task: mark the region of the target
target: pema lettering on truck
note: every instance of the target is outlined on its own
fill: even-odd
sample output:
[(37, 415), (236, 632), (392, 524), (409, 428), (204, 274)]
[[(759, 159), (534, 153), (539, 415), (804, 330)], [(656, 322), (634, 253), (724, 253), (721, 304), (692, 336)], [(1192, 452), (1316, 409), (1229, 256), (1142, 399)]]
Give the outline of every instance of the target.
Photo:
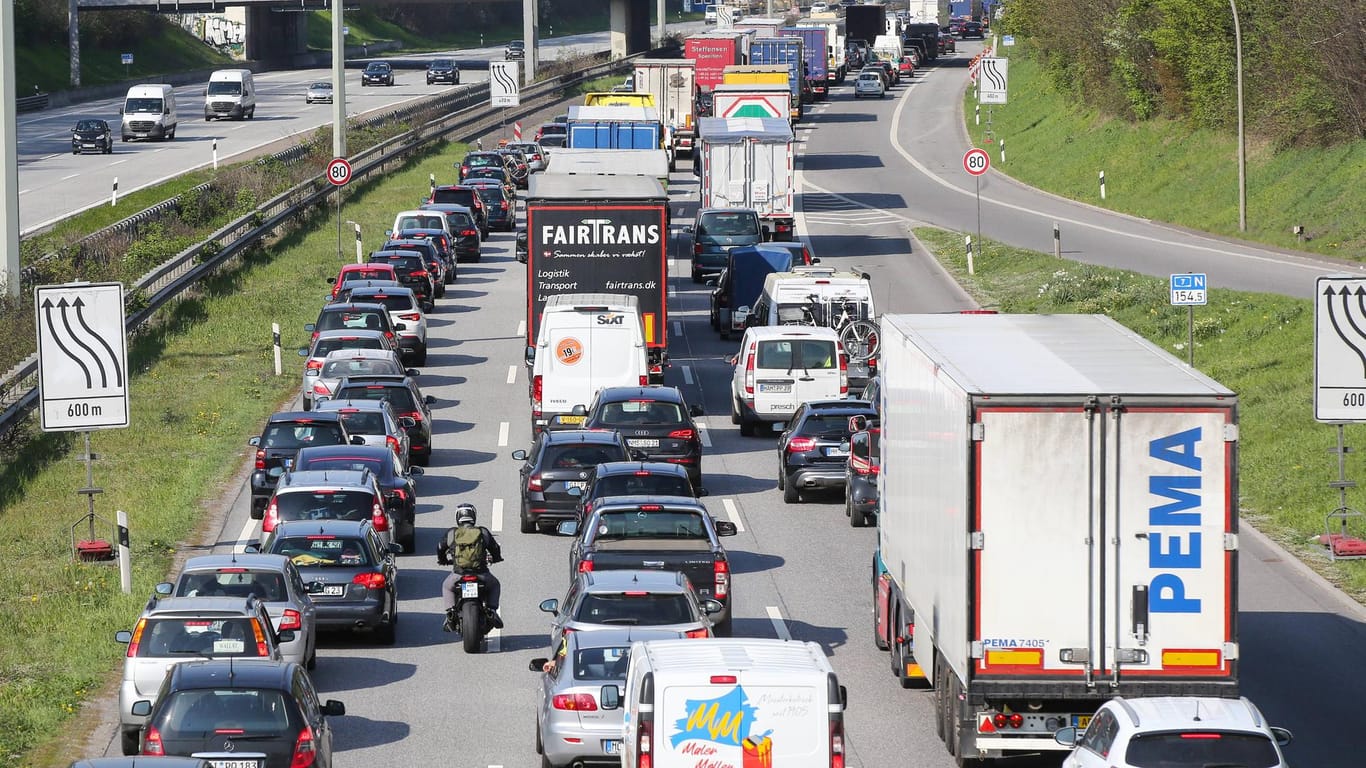
[(1185, 614), (1201, 612), (1201, 596), (1189, 594), (1182, 571), (1200, 570), (1202, 559), (1202, 460), (1198, 452), (1204, 429), (1198, 427), (1150, 440), (1149, 457), (1163, 463), (1170, 474), (1149, 475), (1149, 494), (1156, 498), (1149, 508), (1148, 565), (1153, 574), (1149, 586), (1149, 610), (1153, 613)]

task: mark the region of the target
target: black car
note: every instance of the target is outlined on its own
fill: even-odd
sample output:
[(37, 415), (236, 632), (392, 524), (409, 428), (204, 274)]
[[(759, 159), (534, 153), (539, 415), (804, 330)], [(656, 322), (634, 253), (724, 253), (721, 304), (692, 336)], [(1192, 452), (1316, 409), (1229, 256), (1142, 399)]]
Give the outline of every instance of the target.
[(464, 175), (462, 185), (473, 185), (480, 182), (501, 185), (510, 196), (515, 196), (517, 187), (510, 170), (506, 167), (498, 168), (489, 166), (485, 167), (474, 168)]
[(508, 43), (505, 49), (505, 60), (521, 60), (525, 58), (525, 41), (516, 40)]
[(394, 233), (379, 249), (384, 252), (402, 252), (419, 254), (433, 285), (433, 295), (438, 298), (444, 296), (447, 283), (452, 281), (446, 276), (446, 261), (441, 254), (441, 249), (427, 238), (417, 237), (400, 237), (401, 233)]
[[(563, 136), (567, 137), (568, 131), (568, 122), (558, 121), (542, 124), (538, 130), (536, 136), (536, 141), (544, 146), (547, 146), (543, 139), (550, 136)], [(563, 143), (551, 145), (554, 146), (564, 146)]]
[(661, 386), (633, 387), (606, 387), (600, 390), (586, 410), (584, 429), (614, 430), (622, 435), (630, 449), (642, 452), (647, 460), (677, 464), (686, 469), (694, 487), (700, 487), (702, 446), (699, 429), (693, 419), (704, 414), (700, 406), (689, 407), (678, 388)]
[(506, 161), (501, 153), (494, 151), (485, 151), (481, 150), (467, 153), (458, 166), (458, 177), (463, 185), (467, 174), (474, 169), (487, 167), (498, 168), (506, 168)]
[(411, 251), (395, 250), (391, 251), (381, 250), (370, 254), (367, 260), (371, 263), (386, 263), (391, 265), (398, 276), (400, 284), (411, 289), (423, 305), (424, 311), (429, 312), (434, 308), (434, 297), (435, 291), (433, 278), (422, 255)]
[(476, 214), (482, 239), (487, 239), (489, 232), (488, 212), (475, 188), (463, 185), (439, 185), (433, 189), (425, 204), (455, 204), (467, 207)]
[(431, 405), (435, 403), (435, 398), (422, 395), (414, 377), (407, 375), (375, 375), (343, 379), (338, 385), (333, 399), (372, 400), (387, 400), (398, 417), (408, 417), (414, 420), (414, 426), (404, 428), (409, 437), (410, 463), (425, 466), (430, 464), (432, 448), (432, 416)]
[(619, 434), (611, 431), (575, 429), (543, 432), (537, 435), (531, 451), (517, 450), (512, 453), (512, 458), (524, 463), (520, 469), (522, 493), (520, 516), (521, 533), (533, 533), (541, 521), (575, 519), (578, 511), (578, 494), (572, 493), (571, 489), (584, 490), (593, 471), (599, 464), (644, 458), (642, 454), (633, 453)]
[[(391, 234), (391, 241), (406, 240), (419, 240), (429, 242), (436, 250), (441, 262), (440, 266), (444, 284), (448, 285), (457, 281), (457, 260), (455, 256), (455, 247), (451, 238), (444, 229), (436, 228), (414, 228), (400, 230)], [(444, 296), (444, 289), (438, 288), (438, 296)], [(392, 249), (386, 246), (386, 250)]]
[(527, 263), (529, 254), (528, 233), (526, 229), (522, 229), (517, 232), (515, 240), (515, 259), (523, 264)]
[(515, 227), (515, 199), (509, 197), (506, 191), (501, 185), (493, 184), (480, 184), (475, 186), (489, 213), (489, 224), (491, 229), (496, 229), (507, 232), (513, 231)]
[(395, 81), (393, 71), (389, 63), (376, 61), (368, 63), (362, 73), (361, 82), (362, 87), (369, 85), (378, 85), (393, 86)]
[(426, 73), (426, 81), (428, 85), (438, 82), (447, 82), (454, 84), (460, 84), (460, 76), (459, 67), (453, 59), (434, 59), (429, 63)]
[[(148, 701), (134, 702), (134, 712), (148, 715), (139, 737), (142, 755), (201, 757), (218, 766), (227, 762), (263, 766), (307, 765), (311, 768), (330, 768), (333, 764), (333, 733), (327, 718), (345, 715), (345, 705), (333, 699), (320, 703), (314, 684), (302, 665), (292, 662), (236, 662), (226, 659), (181, 662), (171, 667), (161, 687), (155, 707)], [(162, 764), (148, 760), (147, 766)]]
[(299, 471), (335, 469), (344, 470), (367, 469), (373, 473), (384, 495), (386, 508), (396, 527), (395, 539), (405, 547), (405, 551), (413, 551), (417, 497), (415, 477), (424, 474), (422, 467), (412, 466), (405, 471), (401, 460), (395, 452), (384, 446), (323, 446), (302, 448), (296, 456), (292, 467)]
[(323, 306), (315, 323), (305, 324), (304, 329), (312, 334), (312, 339), (316, 339), (321, 332), (331, 330), (373, 330), (383, 332), (397, 350), (399, 343), (397, 330), (386, 309), (382, 304), (375, 304), (351, 302), (331, 302)]
[(389, 646), (395, 642), (398, 616), (395, 555), (404, 550), (400, 544), (385, 544), (368, 520), (300, 520), (280, 523), (271, 533), (260, 551), (289, 557), (298, 569), (316, 608), (316, 621), (319, 629), (371, 630), (377, 643)]
[(71, 143), (72, 154), (82, 154), (86, 151), (94, 151), (106, 154), (112, 153), (112, 132), (107, 122), (101, 119), (81, 119), (74, 125)]
[(973, 21), (968, 21), (963, 23), (961, 30), (959, 34), (961, 38), (966, 39), (970, 38), (985, 39), (985, 28), (981, 22)]
[(312, 446), (339, 446), (363, 444), (364, 438), (358, 435), (353, 437), (347, 431), (338, 413), (277, 412), (268, 418), (261, 435), (250, 439), (248, 443), (256, 448), (255, 464), (251, 479), (251, 517), (260, 520), (281, 476), (289, 469), (299, 449)]
[(880, 470), (880, 428), (875, 420), (861, 415), (850, 418), (849, 455), (846, 472), (846, 515), (850, 520), (851, 527), (863, 527), (869, 525), (878, 508), (878, 481)]
[(480, 234), (475, 214), (468, 207), (451, 204), (427, 204), (422, 208), (439, 210), (444, 216), (452, 238), (454, 259), (457, 263), (466, 262), (478, 262), (482, 259)]
[(696, 498), (707, 495), (705, 489), (695, 486), (686, 469), (678, 464), (659, 462), (631, 461), (599, 464), (591, 474), (586, 488), (579, 493), (577, 514), (580, 521), (590, 514), (595, 503), (603, 499), (620, 496), (679, 496)]
[(808, 401), (797, 407), (786, 430), (780, 435), (778, 443), (779, 460), (778, 487), (782, 490), (785, 503), (798, 503), (803, 490), (818, 489), (845, 489), (846, 465), (849, 457), (850, 417), (863, 416), (869, 419), (877, 418), (871, 402), (844, 399), (839, 400)]

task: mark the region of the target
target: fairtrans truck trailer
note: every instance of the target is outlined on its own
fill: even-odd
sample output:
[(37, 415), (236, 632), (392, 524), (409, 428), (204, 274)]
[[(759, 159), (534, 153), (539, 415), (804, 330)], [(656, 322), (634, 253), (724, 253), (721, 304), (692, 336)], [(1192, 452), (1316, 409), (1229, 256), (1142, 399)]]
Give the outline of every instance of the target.
[(891, 649), (893, 670), (907, 687), (921, 677), (934, 685), (938, 729), (952, 754), (962, 759), (997, 758), (1015, 752), (1065, 749), (1051, 737), (1062, 726), (1084, 728), (1100, 703), (1114, 696), (1188, 695), (1237, 696), (1238, 404), (1236, 394), (1105, 316), (965, 315), (884, 315), (881, 319), (881, 445), (879, 549), (883, 572), (874, 579), (875, 641)]

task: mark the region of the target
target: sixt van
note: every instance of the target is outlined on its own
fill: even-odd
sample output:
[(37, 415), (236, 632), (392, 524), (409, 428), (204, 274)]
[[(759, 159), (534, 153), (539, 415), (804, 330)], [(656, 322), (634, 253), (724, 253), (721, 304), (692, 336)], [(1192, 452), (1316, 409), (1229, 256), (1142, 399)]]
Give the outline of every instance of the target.
[(126, 142), (134, 138), (149, 139), (174, 140), (177, 123), (177, 112), (173, 87), (167, 83), (130, 86), (120, 111), (122, 118), (122, 141)]
[(545, 301), (537, 341), (528, 354), (533, 357), (530, 389), (533, 433), (549, 429), (579, 428), (585, 416), (570, 414), (576, 406), (587, 406), (600, 388), (611, 386), (646, 386), (649, 375), (638, 301), (633, 295), (587, 293), (557, 295)]
[(624, 708), (621, 753), (625, 768), (673, 768), (765, 766), (841, 766), (845, 765), (844, 722), (847, 694), (818, 644), (810, 642), (770, 639), (672, 639), (633, 643), (624, 690), (616, 702), (616, 686), (604, 687), (610, 704)]
[(254, 85), (252, 71), (247, 69), (227, 69), (214, 71), (211, 75), (205, 92), (204, 119), (208, 121), (218, 118), (249, 119), (254, 118), (257, 94)]
[(1114, 696), (1237, 696), (1238, 400), (1234, 393), (1118, 323), (1099, 315), (950, 314), (881, 316), (879, 546), (886, 574), (874, 578), (875, 642), (892, 651), (891, 668), (904, 685), (928, 679), (936, 690), (937, 730), (960, 762), (1066, 748), (1053, 739), (1059, 728), (1085, 729), (1099, 705)]

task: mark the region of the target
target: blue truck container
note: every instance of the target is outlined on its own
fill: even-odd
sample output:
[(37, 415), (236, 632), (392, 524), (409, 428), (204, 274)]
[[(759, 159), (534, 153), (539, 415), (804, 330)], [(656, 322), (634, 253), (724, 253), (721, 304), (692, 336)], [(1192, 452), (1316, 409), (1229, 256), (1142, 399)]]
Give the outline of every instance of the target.
[(574, 106), (569, 109), (568, 134), (568, 147), (573, 148), (612, 149), (664, 149), (664, 129), (656, 108), (624, 106)]
[(804, 56), (804, 43), (801, 37), (756, 38), (751, 43), (749, 64), (754, 65), (787, 65), (789, 69), (789, 84), (792, 91), (793, 104), (798, 105), (810, 102), (812, 97), (809, 83), (803, 73), (805, 67)]
[(824, 100), (828, 95), (828, 29), (823, 27), (785, 27), (779, 30), (780, 37), (800, 38), (803, 42), (803, 58), (805, 65), (804, 77), (814, 100)]

